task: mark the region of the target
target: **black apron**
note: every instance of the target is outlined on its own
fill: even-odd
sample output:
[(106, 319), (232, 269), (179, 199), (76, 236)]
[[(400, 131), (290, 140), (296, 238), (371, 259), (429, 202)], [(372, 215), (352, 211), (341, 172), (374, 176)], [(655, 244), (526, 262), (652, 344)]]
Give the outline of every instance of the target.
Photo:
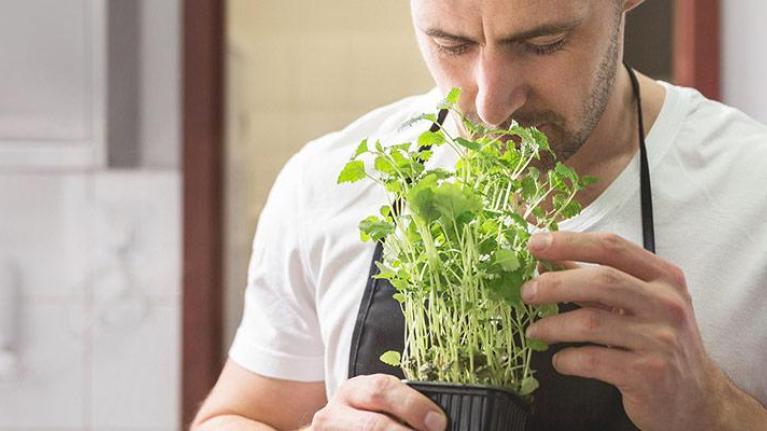
[[(528, 420), (526, 429), (531, 431), (576, 430), (636, 430), (624, 411), (620, 392), (613, 386), (597, 380), (559, 374), (552, 367), (552, 356), (561, 349), (579, 344), (562, 343), (553, 345), (545, 352), (534, 352), (532, 360), (532, 368), (537, 370), (535, 375), (541, 385), (535, 393), (532, 415)], [(375, 262), (382, 259), (383, 244), (379, 242), (376, 247), (370, 269), (370, 273), (357, 318), (350, 350), (349, 377), (382, 373), (404, 378), (401, 369), (386, 365), (379, 358), (383, 353), (391, 350), (402, 351), (404, 347), (404, 320), (399, 303), (391, 297), (396, 291), (387, 280), (372, 278), (379, 272)], [(643, 240), (645, 249), (655, 253), (653, 215), (650, 178), (645, 141), (639, 85), (634, 71), (627, 66), (638, 108), (638, 122), (641, 165), (640, 169)], [(578, 308), (573, 304), (560, 304), (561, 311), (565, 312)], [(447, 111), (441, 111), (439, 120), (440, 124), (444, 121)], [(437, 125), (431, 129), (436, 132)]]

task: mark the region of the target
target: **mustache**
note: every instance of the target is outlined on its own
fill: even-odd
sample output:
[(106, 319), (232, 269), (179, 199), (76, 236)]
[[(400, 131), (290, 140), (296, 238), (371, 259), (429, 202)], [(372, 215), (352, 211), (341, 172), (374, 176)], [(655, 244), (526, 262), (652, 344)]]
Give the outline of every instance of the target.
[(515, 113), (501, 124), (496, 126), (487, 125), (479, 116), (475, 111), (466, 115), (467, 118), (476, 124), (482, 124), (491, 127), (503, 129), (508, 129), (515, 120), (521, 127), (529, 127), (538, 126), (545, 123), (555, 125), (561, 125), (564, 119), (553, 111), (547, 110), (545, 111), (535, 111)]

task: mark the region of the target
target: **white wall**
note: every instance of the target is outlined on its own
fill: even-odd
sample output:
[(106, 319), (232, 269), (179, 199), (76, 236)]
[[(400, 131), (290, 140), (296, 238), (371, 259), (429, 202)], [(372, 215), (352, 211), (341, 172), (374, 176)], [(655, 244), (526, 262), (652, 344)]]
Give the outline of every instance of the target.
[(723, 19), (722, 71), (723, 101), (740, 109), (763, 123), (767, 124), (767, 57), (767, 29), (764, 24), (767, 20), (767, 2), (760, 0), (721, 1)]
[[(0, 166), (0, 292), (12, 285), (20, 290), (21, 300), (12, 307), (18, 311), (18, 337), (11, 349), (21, 368), (13, 373), (0, 374), (0, 431), (56, 430), (61, 431), (160, 431), (179, 429), (180, 347), (180, 199), (179, 18), (180, 0), (141, 0), (138, 104), (140, 164), (137, 169), (117, 170), (102, 166), (65, 167)], [(7, 124), (31, 112), (24, 107), (44, 107), (47, 99), (61, 91), (68, 99), (58, 99), (62, 105), (85, 98), (74, 87), (59, 83), (48, 91), (31, 91), (34, 80), (24, 81), (24, 73), (18, 72), (15, 93), (27, 97), (0, 109), (0, 124)], [(4, 16), (35, 9), (46, 19), (56, 22), (57, 17), (44, 15), (58, 0), (0, 1)], [(65, 109), (45, 113), (75, 126), (81, 117), (56, 115), (69, 112)], [(44, 19), (33, 23), (38, 34), (63, 26), (45, 25)], [(56, 69), (78, 59), (66, 55), (49, 66)], [(23, 70), (23, 63), (4, 63), (0, 71)], [(23, 43), (33, 46), (33, 41), (0, 40), (0, 56), (6, 44)], [(52, 142), (66, 148), (66, 136), (52, 136)], [(0, 79), (0, 94), (9, 94), (8, 81)], [(54, 59), (43, 52), (37, 59)], [(33, 69), (43, 75), (51, 70)]]

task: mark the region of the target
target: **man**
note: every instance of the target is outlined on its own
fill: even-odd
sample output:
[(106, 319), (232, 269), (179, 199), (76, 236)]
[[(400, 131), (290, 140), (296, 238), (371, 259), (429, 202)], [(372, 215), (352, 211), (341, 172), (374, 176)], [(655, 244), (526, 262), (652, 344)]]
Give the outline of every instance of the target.
[[(530, 336), (553, 343), (589, 343), (559, 350), (552, 360), (556, 373), (603, 382), (619, 392), (620, 411), (634, 427), (650, 430), (767, 430), (767, 373), (761, 369), (767, 346), (767, 264), (767, 230), (758, 228), (767, 205), (762, 188), (767, 172), (753, 162), (767, 159), (767, 130), (739, 112), (703, 98), (697, 92), (639, 77), (637, 91), (632, 90), (631, 74), (621, 67), (624, 15), (643, 0), (411, 0), (417, 43), (440, 90), (373, 111), (342, 131), (310, 143), (288, 163), (275, 184), (256, 233), (244, 318), (223, 373), (192, 426), (196, 430), (328, 429), (339, 430), (442, 430), (446, 421), (438, 407), (394, 377), (377, 374), (349, 378), (351, 341), (373, 250), (358, 240), (355, 223), (375, 211), (386, 198), (375, 188), (335, 186), (336, 176), (360, 140), (366, 137), (380, 138), (386, 143), (400, 143), (418, 136), (397, 127), (417, 113), (432, 111), (440, 97), (453, 87), (462, 87), (461, 109), (477, 121), (502, 126), (513, 120), (539, 127), (550, 137), (555, 154), (582, 175), (594, 175), (602, 180), (579, 196), (585, 212), (561, 225), (562, 232), (534, 236), (529, 247), (538, 258), (563, 263), (568, 270), (543, 275), (523, 287), (523, 299), (530, 304), (578, 302), (583, 308), (543, 319), (531, 327)], [(652, 174), (656, 255), (647, 250), (646, 209), (638, 179), (647, 166)], [(449, 156), (435, 153), (434, 163), (449, 163)], [(647, 158), (638, 157), (646, 135)], [(635, 104), (641, 93), (641, 111)]]

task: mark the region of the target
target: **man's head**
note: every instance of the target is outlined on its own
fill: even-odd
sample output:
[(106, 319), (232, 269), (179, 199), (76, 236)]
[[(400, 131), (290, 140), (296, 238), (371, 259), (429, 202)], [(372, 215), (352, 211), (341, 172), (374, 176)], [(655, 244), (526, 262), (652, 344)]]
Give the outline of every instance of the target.
[(461, 109), (473, 120), (495, 126), (508, 125), (513, 119), (526, 126), (538, 126), (549, 136), (552, 147), (560, 160), (568, 159), (586, 142), (602, 116), (613, 89), (617, 70), (622, 61), (623, 17), (625, 12), (639, 4), (644, 0), (410, 0), (417, 39), (425, 61), (434, 79), (443, 92), (455, 87), (462, 87)]

